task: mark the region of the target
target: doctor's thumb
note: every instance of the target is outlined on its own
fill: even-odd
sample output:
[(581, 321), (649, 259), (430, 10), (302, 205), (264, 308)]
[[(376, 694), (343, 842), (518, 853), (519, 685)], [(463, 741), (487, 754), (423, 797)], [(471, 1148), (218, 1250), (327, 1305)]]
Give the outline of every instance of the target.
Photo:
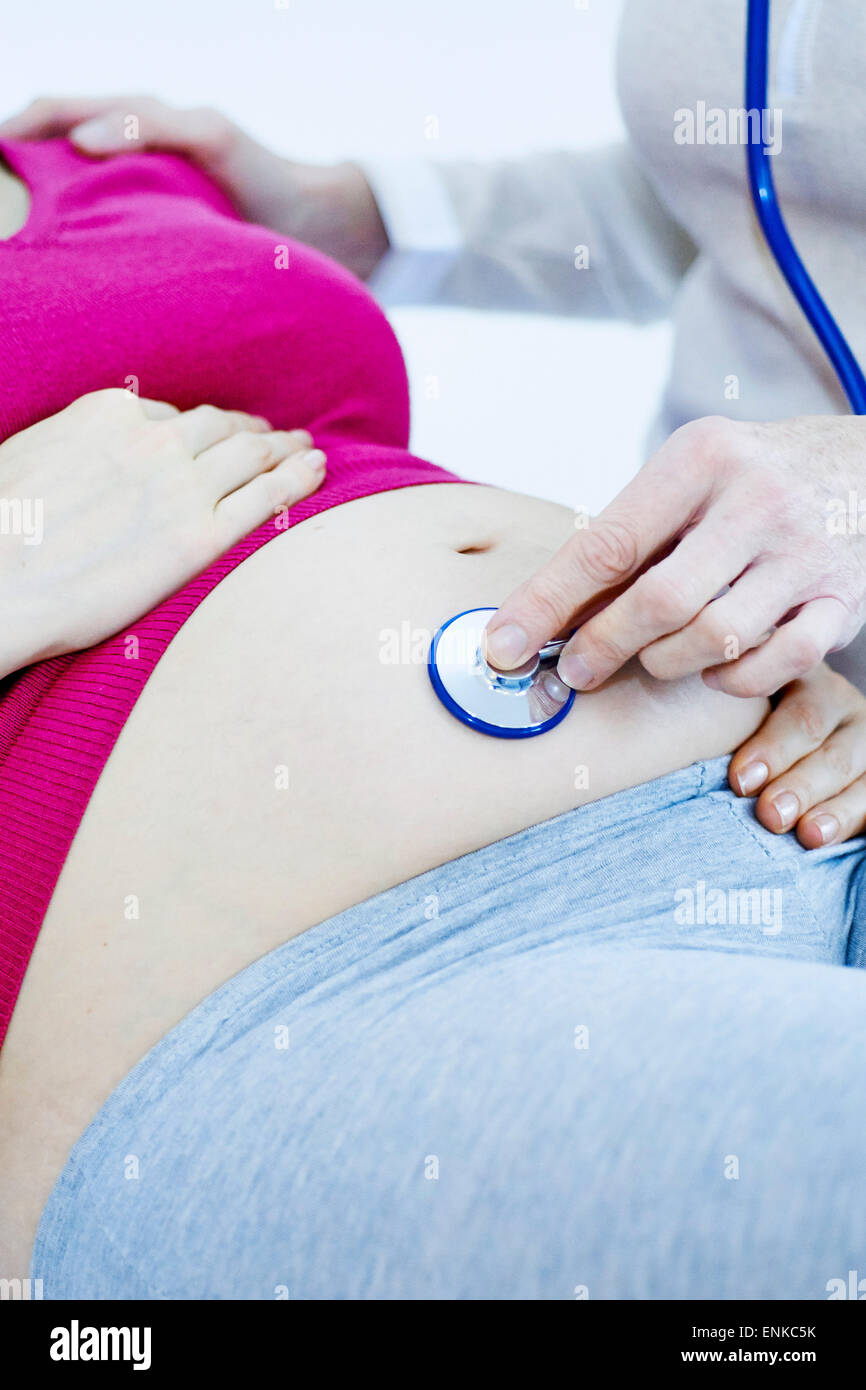
[(486, 630), (486, 657), (493, 665), (507, 670), (520, 664), (531, 655), (529, 639), (525, 630), (519, 625), (507, 619), (502, 619), (502, 625), (497, 628), (493, 628), (494, 619)]
[(494, 665), (506, 670), (516, 667), (536, 655), (542, 646), (568, 625), (573, 613), (573, 603), (565, 598), (560, 584), (549, 585), (546, 570), (542, 570), (510, 595), (491, 618), (485, 630), (486, 658)]

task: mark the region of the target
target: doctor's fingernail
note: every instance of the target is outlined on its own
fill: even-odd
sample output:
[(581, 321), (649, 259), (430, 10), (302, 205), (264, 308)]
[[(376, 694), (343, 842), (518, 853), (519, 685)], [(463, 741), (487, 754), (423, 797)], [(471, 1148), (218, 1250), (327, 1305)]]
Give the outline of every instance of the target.
[(514, 624), (506, 624), (496, 630), (488, 632), (486, 638), (486, 658), (494, 665), (507, 669), (520, 663), (528, 646), (528, 639), (524, 629)]
[(567, 699), (570, 692), (568, 687), (564, 685), (555, 672), (551, 671), (546, 671), (542, 677), (542, 683), (547, 694), (558, 704), (562, 704)]
[(572, 689), (581, 690), (591, 684), (594, 678), (594, 673), (582, 655), (578, 653), (563, 654), (558, 663), (557, 671), (561, 679)]
[(762, 761), (754, 761), (747, 764), (738, 775), (737, 780), (741, 795), (751, 796), (765, 783), (769, 775), (769, 767)]
[(835, 816), (829, 813), (820, 813), (812, 818), (810, 823), (816, 826), (821, 837), (821, 844), (829, 844), (839, 832), (840, 828), (839, 822)]
[(788, 792), (783, 792), (773, 798), (771, 804), (778, 818), (780, 829), (787, 829), (797, 818), (800, 812), (799, 801), (795, 794)]

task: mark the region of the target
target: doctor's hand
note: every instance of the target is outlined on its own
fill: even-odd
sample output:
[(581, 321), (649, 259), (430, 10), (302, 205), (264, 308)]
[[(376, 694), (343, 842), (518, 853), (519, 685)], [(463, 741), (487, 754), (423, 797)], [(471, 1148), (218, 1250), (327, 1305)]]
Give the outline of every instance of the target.
[(560, 656), (558, 671), (563, 681), (578, 690), (596, 689), (636, 653), (649, 674), (666, 680), (701, 671), (706, 684), (736, 696), (768, 695), (815, 667), (826, 654), (850, 643), (866, 619), (866, 421), (858, 417), (803, 417), (775, 423), (742, 423), (709, 416), (678, 429), (607, 508), (503, 603), (486, 628), (489, 658), (504, 669), (520, 664), (550, 639), (584, 621)]
[(728, 776), (732, 790), (743, 796), (758, 796), (755, 808), (757, 819), (773, 833), (795, 831), (799, 841), (807, 850), (844, 841), (866, 830), (866, 699), (852, 684), (823, 664), (806, 677), (786, 687), (776, 705), (758, 731), (739, 748), (731, 759)]
[(8, 515), (19, 523), (0, 534), (0, 677), (40, 659), (91, 646), (135, 621), (275, 513), (317, 490), (325, 473), (325, 457), (306, 431), (274, 431), (264, 419), (205, 405), (181, 413), (172, 405), (136, 397), (123, 389), (103, 389), (84, 395), (56, 414), (18, 432), (0, 444), (0, 487)]
[(175, 152), (195, 163), (225, 190), (243, 217), (315, 247), (343, 263), (362, 279), (369, 276), (390, 246), (373, 192), (360, 169), (350, 162), (324, 166), (294, 162), (269, 151), (217, 110), (206, 108), (180, 109), (143, 95), (102, 98), (41, 98), (0, 125), (0, 139), (40, 139), (65, 136), (83, 153), (97, 158), (149, 149)]

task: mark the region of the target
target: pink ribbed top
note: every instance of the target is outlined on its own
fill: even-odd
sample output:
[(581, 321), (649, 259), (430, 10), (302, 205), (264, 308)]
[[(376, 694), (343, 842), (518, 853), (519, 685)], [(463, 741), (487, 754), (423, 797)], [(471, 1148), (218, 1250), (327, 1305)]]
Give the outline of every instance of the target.
[[(409, 415), (405, 368), (396, 339), (374, 301), (353, 277), (317, 253), (238, 217), (221, 192), (203, 174), (175, 155), (131, 154), (99, 163), (80, 155), (63, 139), (38, 143), (0, 142), (0, 153), (31, 189), (31, 211), (24, 229), (0, 245), (0, 441), (59, 410), (87, 391), (113, 386), (189, 408), (205, 401), (266, 416), (276, 428), (307, 427), (329, 458), (324, 487), (289, 512), (290, 526), (340, 503), (381, 491), (457, 478), (407, 452)], [(92, 649), (39, 663), (0, 683), (0, 1044), (5, 1034), (36, 938), (64, 861), (98, 777), (147, 679), (181, 625), (223, 577), (285, 527), (268, 521), (176, 594), (123, 632)]]

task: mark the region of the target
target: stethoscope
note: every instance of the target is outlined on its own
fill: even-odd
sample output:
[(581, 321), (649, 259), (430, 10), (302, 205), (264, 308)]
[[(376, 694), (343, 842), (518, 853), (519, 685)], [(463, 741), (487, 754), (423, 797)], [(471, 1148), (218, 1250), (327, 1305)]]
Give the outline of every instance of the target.
[[(556, 676), (556, 661), (568, 638), (548, 643), (537, 656), (517, 670), (501, 671), (488, 663), (484, 654), (484, 629), (495, 608), (470, 609), (446, 621), (432, 639), (427, 668), (434, 689), (445, 707), (461, 722), (481, 732), (501, 738), (527, 738), (550, 731), (564, 719), (574, 703), (575, 693)], [(803, 264), (785, 224), (777, 198), (769, 157), (763, 142), (764, 120), (748, 123), (747, 167), (750, 192), (761, 230), (776, 263), (819, 340), (836, 373), (854, 414), (866, 415), (866, 379), (846, 339)], [(748, 0), (746, 36), (745, 110), (764, 113), (767, 109), (770, 0)]]

